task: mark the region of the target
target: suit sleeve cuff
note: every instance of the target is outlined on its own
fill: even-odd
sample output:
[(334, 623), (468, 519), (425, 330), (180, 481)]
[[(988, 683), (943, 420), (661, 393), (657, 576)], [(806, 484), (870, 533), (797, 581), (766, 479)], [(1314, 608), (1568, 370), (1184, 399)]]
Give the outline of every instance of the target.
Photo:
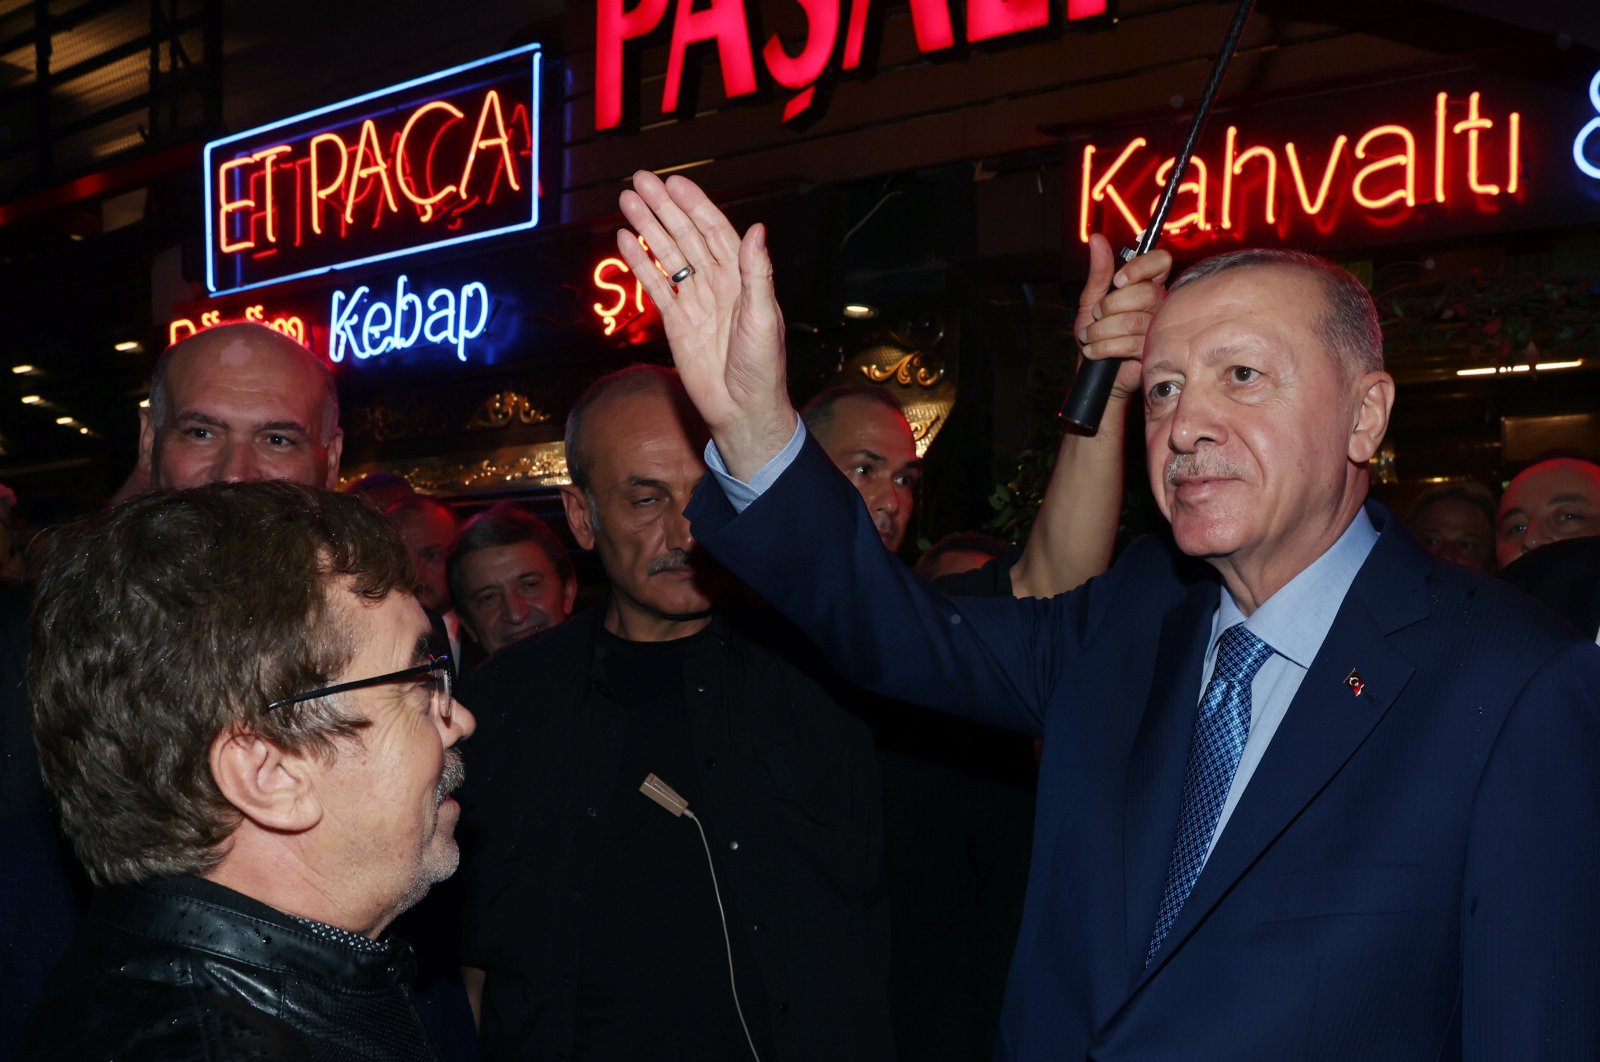
[(706, 443), (705, 461), (735, 512), (741, 513), (766, 491), (793, 462), (799, 453), (806, 437), (804, 421), (797, 417), (795, 431), (783, 449), (760, 468), (748, 483), (737, 479), (731, 475), (713, 440)]

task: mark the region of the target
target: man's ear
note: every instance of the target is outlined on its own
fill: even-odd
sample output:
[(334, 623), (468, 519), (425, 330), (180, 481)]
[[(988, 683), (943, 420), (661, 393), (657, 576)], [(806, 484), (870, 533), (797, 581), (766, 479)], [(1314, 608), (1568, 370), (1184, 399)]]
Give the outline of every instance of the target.
[(1357, 385), (1357, 399), (1356, 416), (1349, 440), (1348, 457), (1352, 462), (1364, 465), (1377, 453), (1386, 432), (1395, 397), (1395, 382), (1388, 372), (1377, 371), (1364, 374)]
[(145, 478), (149, 480), (152, 465), (155, 431), (151, 422), (148, 408), (141, 408), (139, 412), (140, 428), (137, 467), (145, 474)]
[(336, 428), (328, 445), (327, 452), (326, 487), (330, 490), (336, 490), (338, 485), (339, 473), (344, 435), (342, 428)]
[(298, 833), (314, 827), (321, 819), (322, 811), (314, 783), (319, 764), (308, 754), (290, 753), (250, 730), (237, 726), (224, 731), (214, 739), (208, 753), (212, 776), (224, 798), (246, 818), (263, 828), (279, 832)]
[(575, 571), (570, 577), (563, 580), (563, 619), (572, 616), (578, 589), (577, 577)]
[[(586, 551), (594, 549), (595, 539), (593, 518), (585, 492), (574, 484), (569, 484), (559, 487), (567, 522), (577, 544)], [(575, 582), (572, 590), (575, 594)]]

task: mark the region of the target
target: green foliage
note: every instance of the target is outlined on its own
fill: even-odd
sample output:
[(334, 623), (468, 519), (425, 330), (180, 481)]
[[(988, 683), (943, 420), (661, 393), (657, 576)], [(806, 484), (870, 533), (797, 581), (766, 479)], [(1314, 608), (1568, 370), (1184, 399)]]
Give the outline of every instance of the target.
[(1419, 355), (1450, 353), (1464, 354), (1472, 364), (1484, 366), (1544, 361), (1600, 358), (1600, 281), (1593, 276), (1489, 275), (1474, 268), (1455, 280), (1406, 282), (1375, 294), (1390, 357), (1402, 360)]
[[(1057, 460), (1065, 424), (1057, 415), (1071, 378), (1061, 371), (1035, 371), (1025, 392), (1023, 413), (1037, 425), (1019, 450), (1013, 470), (1006, 480), (996, 484), (988, 499), (994, 514), (981, 529), (1014, 545), (1022, 545), (1031, 528)], [(1142, 432), (1137, 416), (1131, 416), (1127, 431), (1123, 502), (1117, 541), (1118, 551), (1134, 538), (1162, 527), (1163, 522), (1150, 493), (1144, 467)]]

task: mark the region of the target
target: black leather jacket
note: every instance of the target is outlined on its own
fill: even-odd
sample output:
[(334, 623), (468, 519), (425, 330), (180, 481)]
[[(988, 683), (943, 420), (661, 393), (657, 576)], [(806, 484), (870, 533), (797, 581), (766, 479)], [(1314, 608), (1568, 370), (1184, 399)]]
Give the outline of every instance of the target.
[(409, 946), (395, 939), (370, 942), (335, 929), (295, 919), (222, 886), (196, 878), (181, 877), (100, 890), (70, 949), (53, 971), (22, 1035), (15, 1062), (240, 1060), (433, 1060), (439, 1057), (420, 1020), (408, 984), (414, 964)]

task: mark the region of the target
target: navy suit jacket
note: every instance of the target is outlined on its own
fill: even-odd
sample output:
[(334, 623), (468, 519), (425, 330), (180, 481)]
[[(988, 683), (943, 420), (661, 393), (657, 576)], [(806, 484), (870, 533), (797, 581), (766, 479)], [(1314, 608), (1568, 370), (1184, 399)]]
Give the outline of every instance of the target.
[(1425, 554), (1380, 505), (1368, 508), (1381, 534), (1154, 964), (1143, 967), (1174, 837), (1210, 622), (1221, 591), (1215, 571), (1154, 536), (1134, 543), (1110, 572), (1071, 593), (1044, 601), (944, 598), (924, 587), (884, 550), (857, 495), (811, 440), (798, 460), (739, 517), (709, 476), (688, 509), (697, 539), (812, 636), (846, 676), (872, 689), (1044, 737), (1029, 893), (1009, 977), (997, 1059), (1600, 1059), (1600, 651), (1516, 591)]

